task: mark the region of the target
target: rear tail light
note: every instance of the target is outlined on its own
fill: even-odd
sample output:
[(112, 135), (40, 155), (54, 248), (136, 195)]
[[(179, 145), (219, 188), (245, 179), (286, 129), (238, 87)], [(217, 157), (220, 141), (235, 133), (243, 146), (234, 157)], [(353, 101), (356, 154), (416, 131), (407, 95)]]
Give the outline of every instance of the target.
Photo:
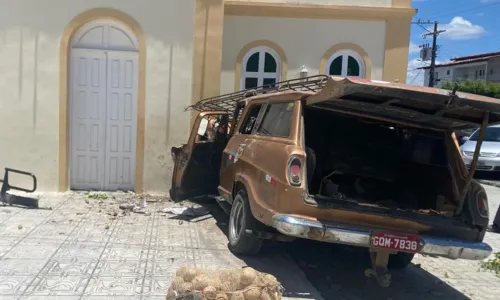
[(288, 179), (290, 184), (294, 186), (300, 186), (302, 183), (302, 170), (303, 164), (300, 158), (296, 156), (292, 156), (289, 161), (288, 164)]
[(482, 191), (479, 191), (481, 192), (477, 193), (475, 198), (478, 211), (479, 214), (484, 218), (488, 218), (489, 216), (488, 200), (487, 199), (486, 193)]

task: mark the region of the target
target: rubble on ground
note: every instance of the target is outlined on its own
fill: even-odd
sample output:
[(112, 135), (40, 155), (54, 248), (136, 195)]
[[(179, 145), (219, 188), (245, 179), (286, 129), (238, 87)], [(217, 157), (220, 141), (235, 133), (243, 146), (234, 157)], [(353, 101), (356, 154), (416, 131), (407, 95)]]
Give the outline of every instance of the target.
[(146, 216), (151, 216), (154, 211), (154, 205), (148, 205), (148, 203), (160, 203), (158, 202), (169, 203), (164, 207), (155, 211), (161, 216), (174, 215), (192, 217), (198, 217), (206, 215), (210, 213), (210, 209), (195, 203), (188, 201), (184, 201), (174, 204), (168, 196), (154, 195), (137, 195), (133, 192), (109, 193), (85, 192), (85, 202), (100, 213), (104, 213), (112, 219), (119, 217), (123, 217), (132, 214), (140, 214)]

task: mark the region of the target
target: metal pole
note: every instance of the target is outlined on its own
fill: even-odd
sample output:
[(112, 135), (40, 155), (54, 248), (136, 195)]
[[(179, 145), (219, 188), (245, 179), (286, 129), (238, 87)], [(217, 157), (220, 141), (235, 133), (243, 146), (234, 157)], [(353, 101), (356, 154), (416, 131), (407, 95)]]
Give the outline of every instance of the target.
[(437, 43), (438, 27), (438, 23), (436, 20), (434, 23), (434, 29), (432, 34), (433, 36), (432, 48), (431, 53), (431, 61), (429, 78), (429, 82), (428, 86), (430, 87), (434, 87), (435, 77), (435, 64), (437, 53)]
[(474, 154), (468, 174), (462, 190), (460, 194), (459, 202), (456, 211), (455, 215), (459, 215), (461, 213), (467, 193), (475, 172), (477, 165), (481, 147), (489, 120), (489, 112), (484, 112), (483, 118), (478, 138), (476, 142), (475, 150)]

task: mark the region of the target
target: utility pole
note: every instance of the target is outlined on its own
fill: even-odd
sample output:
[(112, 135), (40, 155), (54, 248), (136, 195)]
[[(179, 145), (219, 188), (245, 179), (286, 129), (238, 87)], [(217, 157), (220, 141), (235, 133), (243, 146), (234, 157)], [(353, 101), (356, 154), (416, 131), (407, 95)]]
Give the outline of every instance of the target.
[(433, 87), (435, 83), (435, 63), (437, 56), (437, 36), (441, 33), (445, 32), (445, 30), (438, 30), (438, 23), (436, 20), (434, 23), (434, 28), (432, 32), (425, 33), (423, 36), (424, 38), (428, 36), (432, 35), (433, 39), (432, 43), (431, 56), (431, 60), (429, 78), (429, 82), (428, 87)]

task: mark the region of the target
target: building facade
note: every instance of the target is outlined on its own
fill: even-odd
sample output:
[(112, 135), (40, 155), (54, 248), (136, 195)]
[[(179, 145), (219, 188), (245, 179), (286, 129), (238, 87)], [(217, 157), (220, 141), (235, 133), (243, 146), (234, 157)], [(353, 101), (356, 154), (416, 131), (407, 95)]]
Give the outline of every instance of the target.
[[(170, 147), (184, 143), (190, 130), (190, 114), (184, 111), (186, 106), (206, 97), (298, 77), (301, 71), (309, 75), (328, 74), (365, 77), (371, 79), (405, 82), (411, 19), (415, 13), (410, 0), (249, 0), (150, 0), (146, 2), (134, 0), (28, 0), (20, 1), (0, 0), (0, 167), (9, 167), (32, 172), (38, 177), (40, 191), (65, 191), (69, 189), (128, 190), (139, 192), (165, 192), (169, 189), (173, 164), (170, 157)], [(22, 179), (10, 178), (19, 185), (29, 184)]]
[[(469, 56), (459, 57), (453, 58), (448, 62), (436, 65), (435, 70), (435, 86), (438, 87), (447, 82), (482, 80), (485, 81), (500, 83), (500, 52), (493, 52), (491, 53), (480, 54)], [(428, 87), (430, 67), (424, 67), (425, 75), (424, 84)]]

